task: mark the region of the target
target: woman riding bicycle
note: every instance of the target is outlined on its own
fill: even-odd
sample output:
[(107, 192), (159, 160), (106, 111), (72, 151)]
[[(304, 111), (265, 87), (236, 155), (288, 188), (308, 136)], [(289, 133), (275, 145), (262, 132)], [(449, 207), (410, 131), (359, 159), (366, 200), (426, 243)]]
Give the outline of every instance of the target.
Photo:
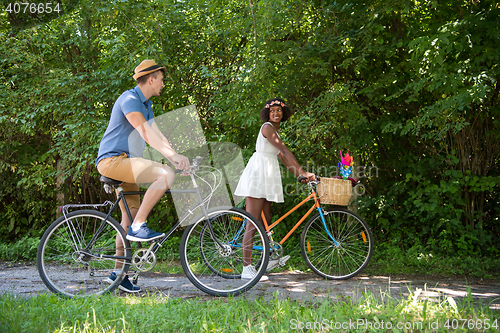
[[(315, 179), (315, 175), (304, 170), (299, 164), (294, 156), (280, 139), (278, 132), (281, 123), (291, 118), (292, 112), (283, 99), (275, 98), (267, 101), (264, 107), (260, 112), (260, 117), (264, 123), (259, 130), (256, 146), (256, 151), (250, 159), (239, 181), (235, 194), (246, 197), (246, 210), (262, 223), (261, 212), (263, 212), (266, 220), (270, 221), (271, 213), (271, 202), (284, 202), (282, 185), (278, 159), (297, 177), (304, 176), (308, 182)], [(252, 226), (247, 225), (243, 241), (243, 271), (241, 275), (241, 279), (252, 279), (257, 273), (251, 262), (252, 247), (255, 231)], [(284, 265), (290, 256), (270, 261), (266, 271), (271, 270), (279, 265)], [(269, 280), (267, 276), (262, 276), (261, 281)]]

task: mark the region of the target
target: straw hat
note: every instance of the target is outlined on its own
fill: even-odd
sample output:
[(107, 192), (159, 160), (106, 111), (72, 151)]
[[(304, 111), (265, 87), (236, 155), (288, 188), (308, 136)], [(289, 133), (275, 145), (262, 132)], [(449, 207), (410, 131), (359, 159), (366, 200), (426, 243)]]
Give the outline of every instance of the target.
[(135, 69), (135, 73), (133, 77), (136, 81), (138, 78), (143, 76), (161, 69), (165, 70), (166, 68), (165, 67), (161, 67), (153, 60), (148, 59), (141, 62)]

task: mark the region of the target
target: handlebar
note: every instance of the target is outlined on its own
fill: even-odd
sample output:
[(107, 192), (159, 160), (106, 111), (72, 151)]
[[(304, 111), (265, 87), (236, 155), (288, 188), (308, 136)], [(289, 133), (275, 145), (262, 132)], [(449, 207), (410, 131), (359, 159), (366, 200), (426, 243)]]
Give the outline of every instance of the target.
[[(301, 175), (298, 178), (297, 176), (297, 180), (299, 183), (303, 183), (301, 182), (307, 179), (307, 178)], [(318, 177), (317, 176), (315, 181), (312, 181), (307, 183), (311, 183), (313, 184), (317, 182), (319, 182), (320, 178)]]
[[(347, 180), (351, 181), (353, 187), (359, 184), (361, 180), (348, 177)], [(307, 184), (316, 185), (320, 183), (321, 179), (320, 177), (316, 177), (316, 180), (314, 181), (307, 182)], [(302, 183), (302, 181), (308, 179), (302, 175), (298, 177), (297, 180), (300, 183)], [(342, 177), (334, 177), (332, 178), (342, 179)]]
[(180, 173), (193, 174), (197, 171), (201, 161), (203, 160), (203, 157), (199, 156), (197, 156), (193, 159), (189, 158), (190, 166), (190, 171), (185, 172), (187, 171), (176, 169), (175, 168), (174, 173)]

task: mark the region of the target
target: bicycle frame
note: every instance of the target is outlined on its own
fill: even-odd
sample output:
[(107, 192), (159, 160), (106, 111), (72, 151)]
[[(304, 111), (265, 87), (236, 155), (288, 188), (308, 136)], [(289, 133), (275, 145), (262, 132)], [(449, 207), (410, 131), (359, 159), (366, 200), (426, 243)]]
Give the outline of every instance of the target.
[(314, 199), (314, 203), (299, 221), (283, 238), (279, 243), (282, 245), (302, 223), (313, 211), (316, 208), (320, 217), (324, 227), (327, 234), (336, 246), (340, 245), (335, 238), (331, 234), (326, 225), (325, 217), (323, 214), (323, 209), (321, 209), (321, 205), (315, 191), (310, 184), (309, 186), (312, 192), (308, 197), (303, 200), (297, 205), (291, 209), (284, 215), (275, 221), (273, 224), (269, 225), (267, 223), (266, 217), (264, 216), (264, 212), (261, 213), (262, 219), (264, 223), (264, 227), (269, 234), (272, 228), (273, 228), (286, 218), (289, 215), (295, 211), (304, 204), (311, 199)]
[[(253, 279), (240, 279), (243, 268), (242, 251), (236, 250), (227, 243), (245, 220), (257, 230), (260, 239), (253, 244), (262, 246), (259, 255), (262, 269), (268, 264), (269, 243), (263, 226), (252, 216), (239, 208), (220, 205), (227, 202), (224, 191), (215, 193), (224, 179), (223, 173), (218, 169), (209, 165), (197, 165), (203, 159), (198, 155), (192, 162), (190, 171), (178, 172), (191, 176), (178, 184), (183, 190), (170, 189), (168, 193), (173, 194), (178, 216), (159, 238), (150, 240), (138, 238), (132, 238), (124, 232), (136, 211), (136, 207), (131, 208), (126, 200), (128, 195), (140, 195), (149, 193), (145, 189), (128, 191), (124, 190), (121, 182), (105, 177), (101, 177), (106, 193), (116, 196), (113, 201), (107, 201), (102, 204), (71, 204), (59, 207), (64, 215), (51, 224), (42, 237), (37, 253), (37, 267), (44, 284), (52, 291), (60, 296), (70, 298), (111, 292), (121, 285), (127, 288), (122, 279), (136, 284), (140, 274), (154, 269), (158, 259), (156, 254), (176, 230), (183, 229), (180, 251), (180, 261), (188, 279), (199, 289), (211, 295), (218, 296), (237, 295), (248, 290), (257, 283), (263, 273), (261, 269)], [(121, 217), (123, 228), (119, 222)], [(117, 211), (118, 204), (121, 209)]]
[[(311, 199), (314, 199), (314, 203), (311, 207), (302, 217), (288, 233), (283, 238), (279, 243), (282, 245), (312, 212), (316, 208), (319, 214), (326, 232), (329, 237), (333, 242), (336, 247), (340, 244), (337, 241), (332, 235), (328, 229), (320, 203), (319, 198), (316, 194), (316, 192), (311, 188), (312, 193), (306, 198), (285, 214), (269, 226), (263, 212), (261, 214), (265, 229), (270, 236), (271, 230), (288, 216)], [(244, 230), (246, 226), (246, 221), (244, 221), (242, 225), (230, 243), (234, 246), (239, 247), (243, 245), (235, 241)], [(262, 250), (261, 246), (253, 246), (253, 250)]]
[[(214, 240), (222, 247), (222, 245), (214, 233), (208, 215), (207, 208), (206, 208), (198, 186), (192, 174), (190, 174), (194, 189), (188, 190), (167, 190), (166, 193), (196, 193), (198, 198), (197, 202), (188, 210), (170, 230), (166, 235), (157, 242), (155, 242), (153, 247), (149, 249), (154, 252), (156, 252), (178, 227), (191, 215), (193, 215), (193, 211), (199, 207), (201, 207), (206, 219), (207, 219), (210, 232)], [(131, 213), (125, 198), (126, 195), (141, 195), (147, 192), (145, 191), (139, 191), (125, 192), (118, 188), (118, 198), (113, 204), (103, 221), (87, 246), (85, 250), (88, 250), (93, 247), (105, 224), (105, 222), (111, 215), (119, 204), (119, 202), (123, 200), (124, 205), (129, 221), (133, 221)], [(104, 258), (120, 259), (129, 260), (132, 258), (126, 257), (118, 256), (100, 255)], [(72, 205), (68, 205), (64, 207), (69, 207)]]
[(270, 234), (271, 230), (288, 216), (311, 199), (314, 199), (314, 203), (311, 207), (302, 217), (288, 233), (283, 238), (279, 243), (282, 245), (312, 212), (316, 208), (319, 214), (326, 232), (337, 247), (339, 244), (334, 238), (331, 234), (327, 227), (326, 223), (320, 203), (319, 198), (316, 194), (316, 191), (309, 185), (311, 189), (312, 193), (306, 198), (269, 226), (263, 212), (261, 214), (262, 220), (264, 224), (265, 230)]

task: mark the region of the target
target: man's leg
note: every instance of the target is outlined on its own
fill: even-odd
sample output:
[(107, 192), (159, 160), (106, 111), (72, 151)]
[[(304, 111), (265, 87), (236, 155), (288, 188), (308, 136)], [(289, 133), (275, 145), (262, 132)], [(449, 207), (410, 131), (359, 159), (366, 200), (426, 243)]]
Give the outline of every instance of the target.
[[(165, 234), (156, 232), (148, 228), (145, 223), (149, 214), (152, 209), (165, 193), (168, 188), (170, 188), (174, 181), (175, 175), (173, 171), (166, 166), (153, 162), (150, 167), (143, 171), (148, 177), (142, 177), (140, 173), (136, 182), (141, 183), (147, 180), (151, 183), (144, 196), (141, 204), (138, 210), (131, 227), (127, 235), (127, 239), (134, 241), (151, 241), (163, 237)], [(145, 162), (142, 161), (135, 161), (142, 167)], [(151, 182), (150, 177), (155, 177), (155, 180)]]
[(162, 237), (163, 234), (155, 232), (147, 228), (144, 224), (151, 210), (164, 194), (169, 187), (173, 184), (175, 176), (174, 171), (167, 166), (157, 162), (140, 158), (130, 158), (125, 154), (102, 160), (97, 167), (100, 173), (107, 177), (123, 181), (129, 184), (134, 184), (138, 188), (138, 184), (147, 183), (151, 184), (146, 192), (144, 196), (143, 201), (134, 217), (132, 227), (127, 234), (127, 239), (134, 241), (147, 241), (156, 239)]
[[(124, 192), (131, 192), (139, 190), (138, 183), (153, 183), (159, 179), (158, 175), (168, 173), (169, 168), (159, 163), (139, 158), (129, 158), (125, 153), (120, 155), (109, 158), (103, 159), (97, 167), (100, 174), (113, 179), (119, 180), (124, 182), (121, 186)], [(140, 200), (139, 195), (127, 195), (126, 199), (133, 221), (137, 216), (140, 207)], [(120, 208), (122, 215), (121, 225), (128, 235), (130, 225), (132, 224), (122, 202), (120, 202)], [(119, 288), (127, 292), (137, 292), (141, 289), (132, 284), (126, 275)], [(116, 255), (120, 256), (124, 256), (124, 247), (120, 239), (116, 239)], [(117, 276), (114, 271), (107, 280), (108, 283), (113, 283)], [(115, 261), (115, 270), (119, 271), (123, 266), (123, 262)], [(147, 210), (146, 217), (152, 207)], [(167, 189), (163, 189), (163, 194), (166, 190)], [(138, 179), (137, 175), (141, 176)]]
[[(120, 223), (126, 234), (128, 234), (128, 230), (131, 223), (129, 219), (128, 215), (124, 209), (121, 210), (122, 218), (121, 223)], [(116, 241), (116, 256), (124, 256), (125, 252), (124, 251), (124, 247), (122, 243), (121, 238), (117, 236)], [(133, 220), (137, 214), (138, 210), (138, 208), (130, 208), (130, 212), (132, 216)], [(119, 270), (120, 269), (121, 269), (123, 265), (122, 261), (116, 261), (115, 264), (115, 269)]]
[(143, 198), (142, 204), (141, 204), (136, 216), (134, 219), (134, 223), (141, 223), (146, 221), (149, 214), (152, 209), (165, 193), (168, 188), (173, 184), (174, 180), (174, 174), (171, 170), (169, 171), (164, 169), (162, 170), (158, 170), (157, 175), (157, 179), (150, 185)]
[[(140, 199), (138, 195), (130, 195), (126, 197), (127, 203), (132, 219), (136, 216), (138, 209), (140, 205)], [(132, 284), (127, 276), (125, 276), (118, 289), (131, 293), (139, 292), (142, 289)], [(120, 208), (122, 216), (121, 222), (120, 224), (127, 234), (131, 223), (123, 202), (120, 202)], [(118, 272), (122, 269), (123, 265), (123, 260), (115, 260), (115, 270), (106, 281), (111, 284), (116, 278)], [(116, 241), (116, 256), (125, 256), (124, 246), (122, 242), (120, 237), (117, 236)], [(123, 183), (122, 187), (125, 192), (130, 191), (136, 191), (140, 188), (135, 184)]]

